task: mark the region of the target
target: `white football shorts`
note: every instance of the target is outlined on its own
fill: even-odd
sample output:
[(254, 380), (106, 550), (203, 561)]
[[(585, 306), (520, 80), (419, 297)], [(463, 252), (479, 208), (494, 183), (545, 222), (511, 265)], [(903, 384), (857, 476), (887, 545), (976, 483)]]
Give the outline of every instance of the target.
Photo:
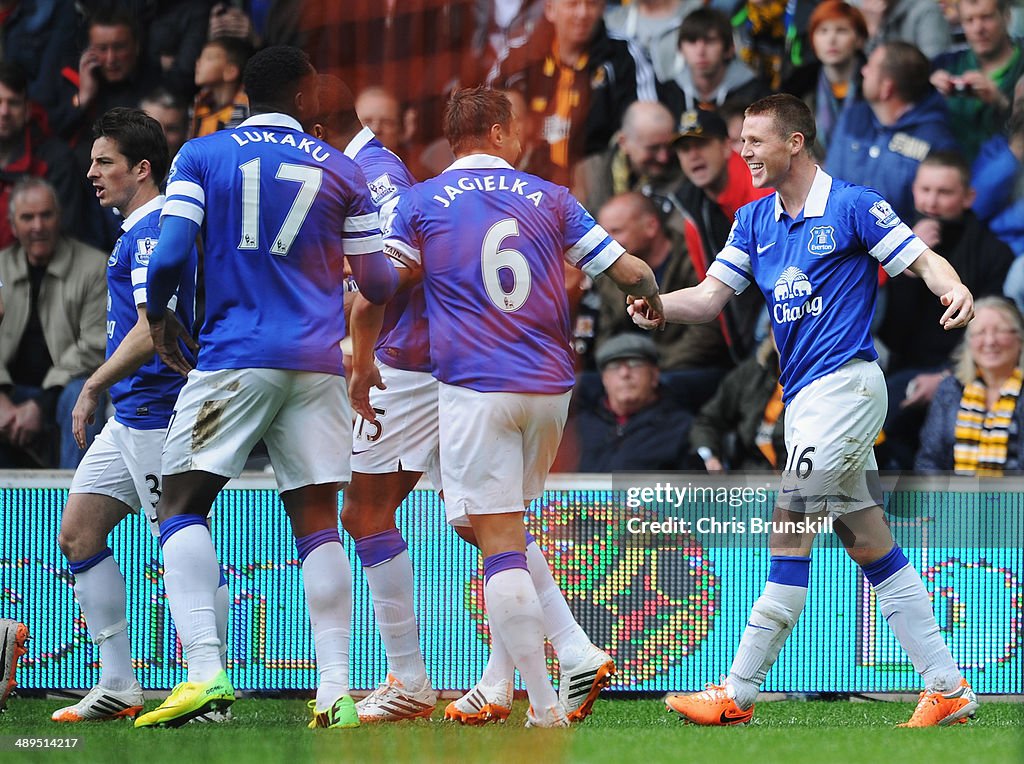
[(469, 525), (469, 515), (522, 512), (525, 505), (542, 494), (547, 476), (555, 457), (566, 421), (571, 391), (551, 395), (498, 392), (480, 392), (467, 388), (439, 383), (439, 420), (441, 472), (447, 521), (453, 525)]
[(788, 459), (781, 481), (777, 505), (790, 511), (812, 513), (826, 511), (833, 516), (881, 505), (882, 499), (877, 465), (873, 449), (887, 413), (887, 393), (883, 375), (877, 363), (853, 359), (834, 372), (814, 381), (798, 392), (786, 408), (785, 431)]
[(142, 430), (130, 428), (110, 417), (87, 451), (75, 472), (69, 493), (104, 495), (116, 499), (136, 511), (142, 510), (154, 535), (159, 535), (156, 507), (161, 494), (161, 453), (167, 429)]
[(179, 395), (175, 413), (170, 424), (163, 452), (164, 475), (199, 470), (231, 478), (239, 476), (253, 446), (262, 438), (267, 447), (279, 490), (283, 492), (308, 485), (349, 482), (352, 420), (345, 378), (339, 375), (280, 369), (248, 368), (202, 371), (193, 369)]
[(369, 400), (377, 415), (377, 423), (372, 423), (357, 415), (353, 429), (352, 471), (367, 474), (391, 474), (400, 470), (426, 473), (434, 485), (436, 490), (440, 490), (440, 475), (438, 463), (438, 381), (429, 373), (404, 370), (391, 367), (376, 360), (385, 389), (371, 388)]

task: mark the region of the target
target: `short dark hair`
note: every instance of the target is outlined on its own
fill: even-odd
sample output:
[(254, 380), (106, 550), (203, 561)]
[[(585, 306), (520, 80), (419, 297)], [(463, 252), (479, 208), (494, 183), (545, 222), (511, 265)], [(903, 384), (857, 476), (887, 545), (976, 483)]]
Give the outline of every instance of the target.
[(104, 26), (108, 27), (119, 26), (124, 26), (128, 28), (137, 43), (140, 39), (140, 32), (139, 23), (136, 15), (127, 8), (120, 4), (100, 4), (87, 18), (86, 31), (90, 30), (95, 26)]
[(166, 176), (170, 162), (168, 145), (161, 124), (140, 109), (134, 108), (116, 107), (108, 111), (94, 123), (92, 134), (94, 140), (103, 137), (115, 141), (120, 151), (126, 158), (130, 167), (134, 167), (144, 160), (148, 160), (151, 168), (151, 176), (156, 186), (161, 186)]
[(314, 121), (334, 131), (345, 133), (357, 128), (361, 124), (355, 109), (355, 99), (349, 87), (338, 77), (328, 74), (319, 74), (317, 78), (317, 86), (319, 105), (319, 112)]
[(247, 62), (253, 54), (253, 48), (247, 41), (241, 38), (229, 36), (221, 36), (210, 39), (205, 43), (204, 48), (212, 46), (220, 48), (229, 62), (238, 67), (240, 74), (244, 72)]
[(293, 110), (292, 101), (300, 86), (302, 79), (316, 72), (307, 54), (298, 47), (283, 45), (278, 45), (269, 47), (257, 53), (249, 59), (245, 67), (243, 82), (253, 112), (279, 111), (290, 114)]
[(727, 52), (731, 52), (734, 48), (732, 25), (728, 17), (722, 12), (709, 8), (699, 8), (685, 17), (679, 29), (677, 41), (677, 48), (684, 42), (693, 42), (711, 37), (716, 37), (721, 40)]
[(28, 76), (24, 69), (16, 62), (0, 62), (0, 83), (17, 94), (26, 97), (28, 86)]
[(492, 125), (499, 124), (508, 127), (512, 119), (512, 104), (503, 92), (482, 86), (456, 90), (448, 101), (443, 118), (443, 132), (456, 156), (474, 144), (484, 141)]
[(809, 153), (816, 140), (816, 127), (814, 117), (809, 108), (804, 101), (789, 94), (774, 94), (754, 102), (745, 110), (745, 117), (766, 116), (772, 119), (779, 134), (786, 138), (793, 133), (801, 133), (804, 137), (804, 150)]
[(931, 88), (930, 81), (931, 67), (928, 59), (918, 48), (907, 42), (892, 40), (880, 44), (885, 49), (881, 64), (882, 71), (893, 81), (896, 94), (906, 103), (918, 103), (927, 96)]
[(968, 190), (971, 186), (971, 167), (967, 160), (960, 151), (944, 150), (937, 150), (929, 153), (921, 162), (919, 167), (931, 166), (947, 168), (957, 170), (964, 188)]

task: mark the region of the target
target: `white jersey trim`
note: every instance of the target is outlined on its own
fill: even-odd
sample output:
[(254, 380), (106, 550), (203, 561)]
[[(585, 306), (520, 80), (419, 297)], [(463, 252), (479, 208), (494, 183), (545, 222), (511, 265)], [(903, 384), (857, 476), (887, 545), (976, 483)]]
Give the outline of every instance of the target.
[(163, 207), (161, 217), (174, 216), (185, 218), (201, 226), (204, 219), (204, 210), (200, 207), (191, 202), (183, 200), (172, 200)]
[(611, 243), (601, 250), (598, 254), (582, 267), (584, 273), (593, 279), (603, 273), (610, 267), (625, 253), (625, 249), (619, 244), (613, 240)]
[(379, 227), (380, 217), (378, 212), (367, 214), (347, 217), (343, 227), (343, 231), (348, 232), (362, 232), (375, 230)]
[(608, 236), (607, 232), (599, 225), (595, 225), (581, 238), (571, 247), (566, 251), (565, 256), (572, 265), (576, 265), (591, 252), (599, 244)]
[(916, 260), (927, 248), (923, 241), (914, 236), (899, 253), (883, 266), (887, 274), (891, 276), (895, 276), (900, 274)]
[(354, 160), (359, 151), (370, 141), (376, 137), (371, 129), (364, 126), (360, 132), (356, 134), (346, 147), (343, 152), (345, 156)]
[(195, 203), (201, 206), (205, 206), (205, 190), (198, 184), (184, 180), (179, 180), (168, 184), (166, 196), (185, 196), (195, 201)]
[(143, 218), (152, 212), (160, 210), (164, 205), (165, 199), (165, 195), (159, 195), (137, 209), (124, 219), (121, 226), (122, 230), (126, 232), (130, 230)]
[(383, 243), (382, 238), (380, 234), (377, 234), (358, 239), (343, 239), (342, 243), (344, 254), (348, 256), (368, 254), (381, 251)]
[(710, 266), (707, 271), (707, 276), (716, 278), (731, 288), (738, 294), (743, 292), (750, 285), (750, 280), (745, 277), (722, 261), (716, 259)]
[(905, 223), (901, 223), (887, 234), (873, 247), (869, 250), (869, 254), (876, 259), (881, 262), (886, 260), (890, 254), (897, 250), (902, 243), (914, 235)]
[(422, 264), (422, 256), (420, 251), (408, 245), (402, 241), (395, 239), (384, 239), (384, 246), (396, 251), (409, 261), (416, 265)]

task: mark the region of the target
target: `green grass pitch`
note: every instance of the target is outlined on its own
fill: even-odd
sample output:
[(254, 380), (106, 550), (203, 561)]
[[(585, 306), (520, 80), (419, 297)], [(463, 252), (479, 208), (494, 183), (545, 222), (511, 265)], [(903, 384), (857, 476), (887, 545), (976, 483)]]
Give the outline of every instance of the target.
[[(982, 703), (978, 717), (968, 724), (946, 728), (905, 730), (893, 726), (909, 718), (914, 704), (883, 702), (848, 703), (781, 701), (759, 703), (753, 724), (736, 728), (700, 728), (681, 723), (659, 700), (599, 700), (589, 720), (569, 730), (524, 730), (526, 703), (518, 700), (507, 725), (470, 729), (441, 722), (443, 701), (431, 720), (363, 727), (355, 730), (307, 730), (308, 712), (302, 700), (241, 699), (233, 706), (234, 721), (225, 725), (191, 725), (175, 730), (136, 730), (127, 722), (63, 726), (49, 722), (49, 714), (65, 702), (14, 697), (0, 720), (0, 762), (57, 761), (157, 764), (248, 764), (366, 762), (370, 764), (398, 764), (402, 762), (470, 762), (543, 764), (565, 762), (673, 762), (679, 764), (738, 764), (864, 762), (883, 764), (967, 762), (995, 764), (1024, 762), (1024, 703)], [(26, 751), (12, 747), (15, 736), (73, 736), (81, 738), (75, 751)]]

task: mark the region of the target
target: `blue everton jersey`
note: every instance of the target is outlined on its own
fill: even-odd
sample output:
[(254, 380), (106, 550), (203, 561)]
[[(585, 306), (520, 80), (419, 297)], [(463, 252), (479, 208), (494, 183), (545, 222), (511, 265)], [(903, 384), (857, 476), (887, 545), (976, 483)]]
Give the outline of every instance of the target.
[[(146, 304), (146, 281), (149, 258), (159, 238), (159, 221), (164, 198), (160, 195), (131, 214), (122, 224), (123, 233), (116, 243), (108, 260), (107, 343), (106, 355), (108, 359), (138, 321), (138, 306)], [(154, 352), (154, 356), (135, 372), (111, 386), (110, 393), (117, 421), (126, 426), (142, 430), (166, 428), (174, 409), (178, 393), (185, 381), (184, 377), (167, 367)], [(171, 303), (185, 327), (191, 330), (194, 312), (195, 251), (188, 260), (189, 279), (183, 279), (175, 301)]]
[(202, 226), (205, 319), (200, 334), (199, 369), (273, 368), (344, 374), (339, 344), (345, 333), (343, 310), (343, 258), (381, 251), (378, 213), (370, 199), (365, 178), (355, 163), (337, 150), (303, 133), (297, 120), (282, 114), (259, 114), (236, 127), (186, 142), (172, 164), (163, 214), (185, 217)]
[(498, 157), (480, 154), (461, 158), (439, 176), (419, 184), (402, 195), (384, 238), (387, 249), (423, 266), (430, 345), (435, 376), (443, 382), (480, 391), (554, 394), (568, 391), (574, 383), (574, 362), (570, 346), (569, 313), (565, 290), (563, 259), (596, 278), (624, 252), (564, 188), (516, 170)]
[[(425, 301), (422, 283), (397, 293), (386, 306), (382, 329), (376, 347), (376, 356), (389, 366), (411, 371), (429, 372), (431, 368)], [(400, 159), (377, 140), (371, 130), (364, 128), (346, 147), (345, 154), (356, 162), (366, 177), (372, 203), (381, 210), (382, 223), (391, 214), (401, 194), (414, 184), (415, 180)]]
[(876, 300), (878, 263), (893, 277), (901, 272), (926, 248), (876, 191), (832, 178), (818, 168), (802, 212), (793, 219), (784, 211), (777, 193), (744, 206), (738, 212), (728, 241), (707, 272), (740, 292), (754, 280), (765, 296), (779, 352), (784, 401), (789, 402), (804, 386), (836, 370), (853, 358), (876, 360), (877, 356), (869, 333)]

